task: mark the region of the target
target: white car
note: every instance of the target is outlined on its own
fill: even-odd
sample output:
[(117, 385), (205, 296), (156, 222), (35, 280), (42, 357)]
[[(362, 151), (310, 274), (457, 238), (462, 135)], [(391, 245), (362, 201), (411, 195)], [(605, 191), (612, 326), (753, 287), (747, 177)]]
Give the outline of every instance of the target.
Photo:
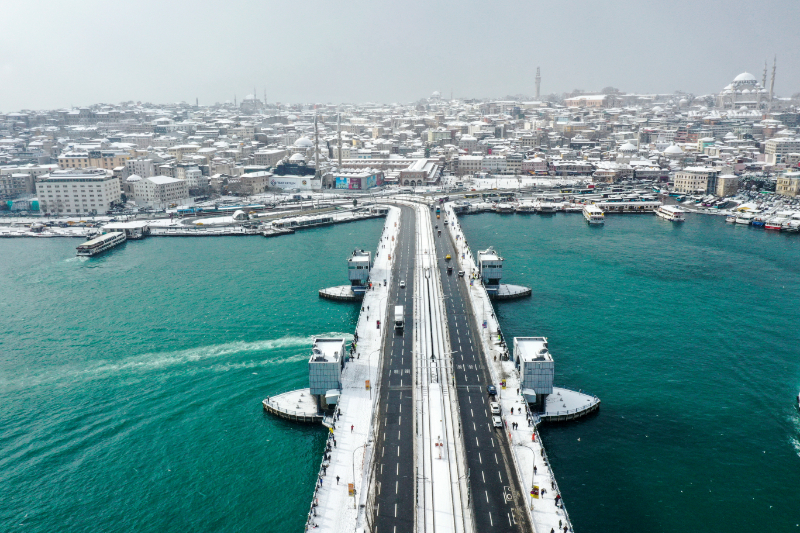
[(399, 283), (399, 287), (401, 288), (405, 288), (406, 286), (406, 284), (404, 280), (401, 280)]
[(502, 420), (500, 416), (493, 416), (492, 419), (493, 426), (496, 428), (502, 428), (503, 424)]
[(500, 413), (500, 404), (497, 402), (490, 402), (490, 412), (494, 415), (499, 415)]

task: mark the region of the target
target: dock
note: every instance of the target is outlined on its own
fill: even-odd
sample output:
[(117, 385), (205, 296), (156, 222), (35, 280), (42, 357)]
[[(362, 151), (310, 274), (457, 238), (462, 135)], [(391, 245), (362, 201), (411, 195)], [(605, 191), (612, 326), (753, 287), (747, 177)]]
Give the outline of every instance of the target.
[(341, 286), (337, 286), (319, 290), (319, 296), (326, 299), (345, 301), (358, 301), (364, 298), (364, 293), (355, 293), (352, 289), (352, 285), (342, 285)]
[(265, 411), (276, 416), (295, 422), (306, 423), (321, 423), (323, 420), (323, 413), (319, 412), (309, 388), (305, 388), (282, 393), (268, 397), (263, 400), (262, 404)]
[(558, 387), (554, 387), (553, 393), (549, 395), (545, 401), (545, 410), (539, 416), (542, 422), (560, 422), (578, 419), (598, 411), (600, 406), (600, 399), (596, 396), (580, 392)]
[(504, 300), (520, 298), (530, 296), (532, 293), (532, 289), (524, 286), (505, 284), (500, 284), (498, 290), (495, 295), (490, 295), (493, 299), (500, 300)]

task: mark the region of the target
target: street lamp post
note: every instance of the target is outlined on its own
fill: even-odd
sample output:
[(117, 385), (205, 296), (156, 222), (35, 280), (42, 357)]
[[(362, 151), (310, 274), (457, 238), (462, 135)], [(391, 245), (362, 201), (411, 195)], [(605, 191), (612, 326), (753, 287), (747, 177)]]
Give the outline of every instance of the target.
[(356, 482), (355, 480), (354, 461), (355, 461), (354, 457), (355, 453), (359, 448), (363, 448), (367, 444), (364, 444), (358, 447), (357, 447), (353, 450), (352, 459), (352, 463), (353, 485), (353, 497), (354, 509), (356, 509), (356, 493), (355, 486)]
[[(514, 445), (520, 448), (527, 449), (532, 452), (532, 468), (531, 489), (532, 493), (535, 482), (534, 475), (535, 477), (535, 456), (536, 458), (535, 452), (532, 448), (519, 444)], [(533, 494), (530, 495), (531, 503), (531, 510), (533, 510)]]

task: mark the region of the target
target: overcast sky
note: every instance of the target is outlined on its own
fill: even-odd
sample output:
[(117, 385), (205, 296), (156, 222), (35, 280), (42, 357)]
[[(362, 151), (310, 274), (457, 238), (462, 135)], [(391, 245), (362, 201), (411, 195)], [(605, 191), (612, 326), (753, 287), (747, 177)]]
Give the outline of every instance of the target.
[(627, 92), (671, 92), (679, 89), (699, 95), (719, 91), (738, 74), (747, 70), (761, 80), (765, 60), (779, 56), (775, 90), (779, 96), (800, 92), (800, 34), (798, 30), (799, 0), (697, 1), (672, 0), (655, 3), (605, 0), (537, 1), (329, 1), (145, 0), (124, 3), (94, 0), (4, 0), (0, 10), (0, 111), (54, 108), (136, 100), (165, 103), (183, 100), (205, 104), (241, 98), (256, 88), (261, 99), (266, 88), (268, 102), (411, 102), (439, 90), (443, 96), (493, 98), (519, 93), (533, 95), (536, 66), (542, 67), (542, 94), (580, 89), (594, 91), (610, 85)]

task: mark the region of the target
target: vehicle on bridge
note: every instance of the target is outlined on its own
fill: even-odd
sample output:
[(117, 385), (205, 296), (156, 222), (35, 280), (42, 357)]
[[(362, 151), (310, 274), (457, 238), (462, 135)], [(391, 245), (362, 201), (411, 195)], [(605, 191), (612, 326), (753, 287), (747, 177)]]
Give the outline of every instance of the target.
[(401, 288), (405, 288), (406, 286), (406, 284), (404, 280), (401, 280), (399, 283), (399, 287)]
[(496, 428), (502, 428), (503, 424), (502, 420), (500, 416), (493, 416), (492, 419), (493, 426)]
[(452, 275), (453, 271), (453, 267), (452, 266), (448, 266), (447, 269), (447, 273), (448, 275)]
[(404, 328), (404, 311), (403, 306), (399, 305), (395, 306), (394, 315), (394, 326), (396, 331), (402, 332)]
[(487, 388), (487, 392), (488, 394), (493, 396), (497, 394), (497, 391), (495, 386), (493, 385), (488, 385)]
[(490, 409), (491, 413), (495, 415), (499, 415), (500, 413), (500, 404), (497, 402), (490, 402)]
[(448, 254), (445, 257), (446, 262), (451, 260), (451, 256), (452, 255)]

